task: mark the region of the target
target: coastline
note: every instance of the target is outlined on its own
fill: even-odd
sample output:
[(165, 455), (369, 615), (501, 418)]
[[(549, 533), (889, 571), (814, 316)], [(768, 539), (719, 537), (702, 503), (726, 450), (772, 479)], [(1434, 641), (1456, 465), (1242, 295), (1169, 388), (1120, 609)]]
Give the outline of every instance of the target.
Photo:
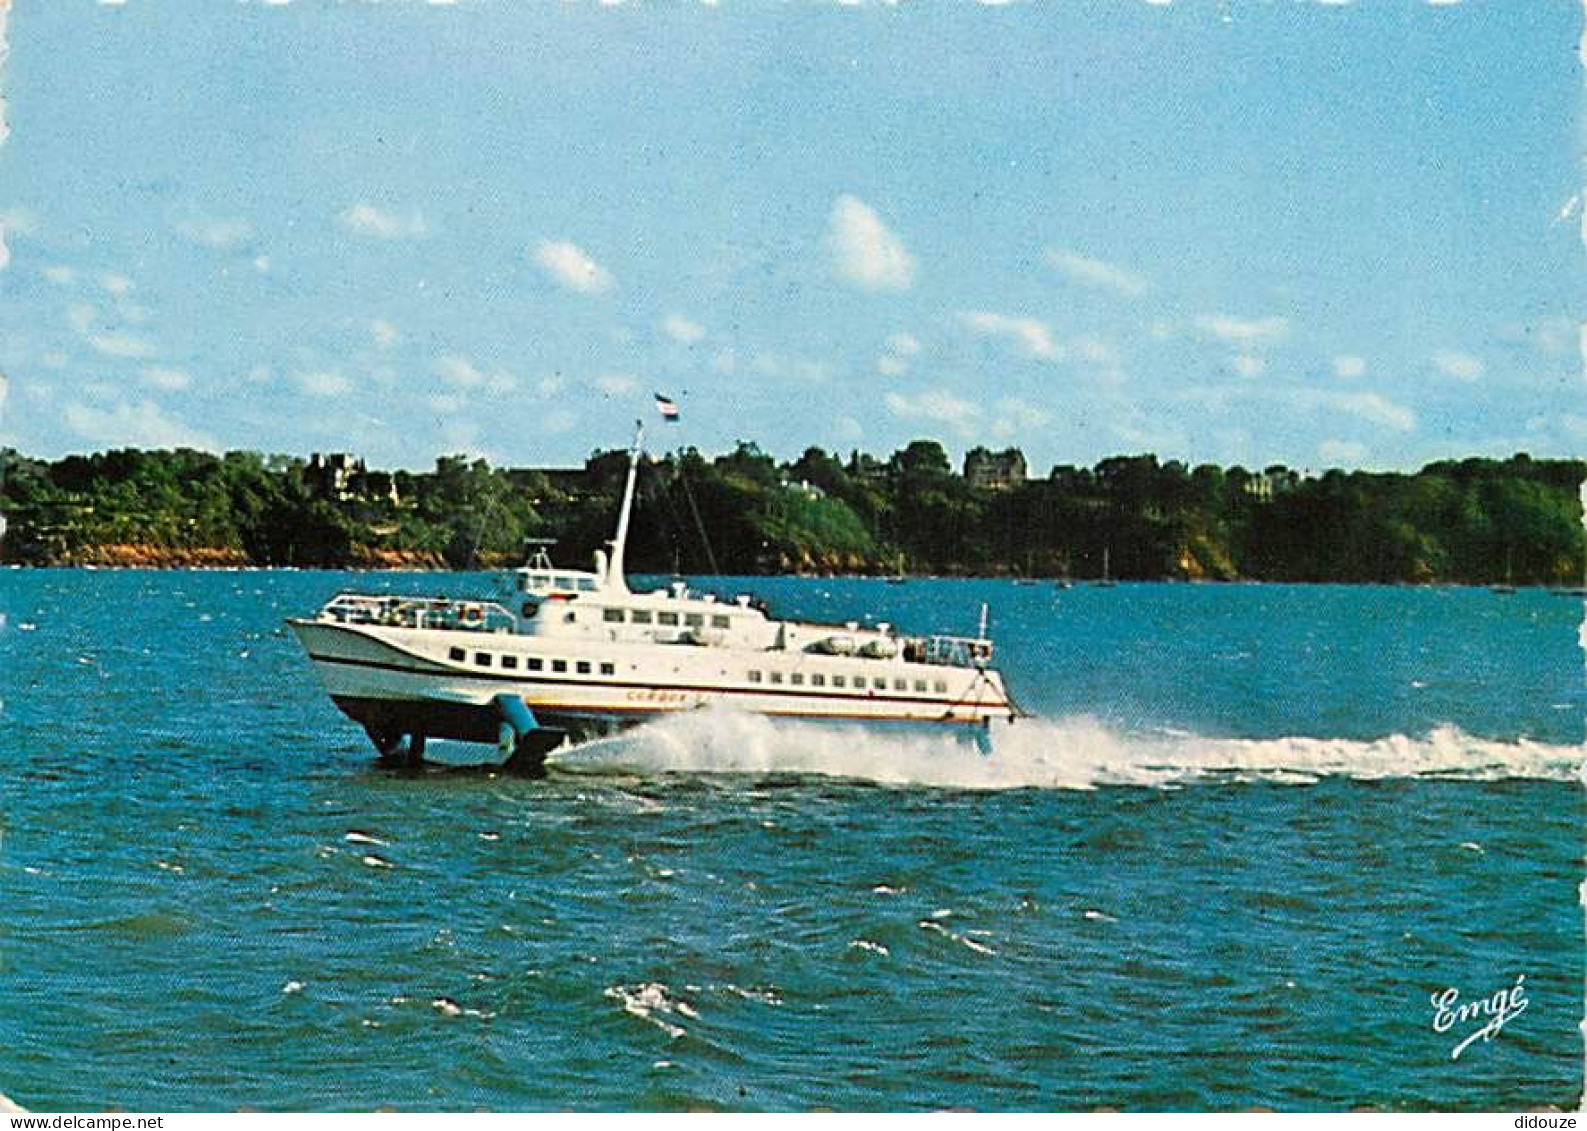
[[(218, 562), (212, 554), (194, 554), (190, 559), (175, 551), (156, 562), (115, 562), (83, 561), (34, 563), (0, 562), (0, 570), (112, 572), (278, 572), (393, 573), (463, 576), (470, 574), (499, 572), (516, 568), (514, 564), (482, 565), (475, 569), (457, 569), (441, 564), (347, 564), (320, 563), (299, 565), (261, 564), (246, 560)], [(1009, 573), (946, 572), (923, 573), (766, 571), (754, 573), (730, 572), (716, 575), (693, 573), (678, 576), (818, 580), (868, 580), (901, 583), (940, 581), (999, 581), (1022, 587), (1054, 586), (1077, 589), (1098, 588), (1098, 579), (1031, 576)], [(1194, 577), (1161, 575), (1110, 579), (1109, 585), (1259, 586), (1264, 585), (1367, 587), (1402, 589), (1490, 589), (1506, 584), (1500, 579), (1471, 582), (1449, 579), (1410, 581), (1356, 581), (1318, 578)], [(1508, 586), (1515, 591), (1540, 591), (1560, 596), (1587, 597), (1587, 586), (1517, 581)], [(666, 571), (637, 570), (640, 575), (662, 576)]]

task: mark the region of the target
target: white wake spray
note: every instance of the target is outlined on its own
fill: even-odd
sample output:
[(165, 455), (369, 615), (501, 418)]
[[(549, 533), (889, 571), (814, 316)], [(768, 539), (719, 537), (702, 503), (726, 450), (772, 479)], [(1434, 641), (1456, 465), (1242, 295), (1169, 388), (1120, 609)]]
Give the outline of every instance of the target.
[(776, 720), (714, 708), (669, 716), (618, 736), (558, 750), (549, 761), (557, 770), (589, 772), (804, 773), (892, 784), (979, 789), (1042, 788), (1090, 789), (1106, 785), (1170, 787), (1202, 780), (1258, 780), (1302, 784), (1333, 775), (1372, 779), (1430, 776), (1475, 780), (1514, 778), (1566, 781), (1579, 777), (1587, 747), (1477, 738), (1445, 725), (1420, 738), (1397, 734), (1370, 740), (1305, 737), (1254, 739), (1208, 737), (1178, 732), (1125, 733), (1084, 715), (1056, 720), (1035, 718), (994, 727), (990, 753), (983, 754), (962, 735), (894, 732)]

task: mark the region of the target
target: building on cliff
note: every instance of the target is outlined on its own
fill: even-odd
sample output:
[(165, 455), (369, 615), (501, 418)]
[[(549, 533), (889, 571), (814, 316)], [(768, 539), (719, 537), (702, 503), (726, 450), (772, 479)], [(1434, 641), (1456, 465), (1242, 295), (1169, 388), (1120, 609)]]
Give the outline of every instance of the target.
[(994, 453), (983, 447), (976, 447), (966, 454), (964, 462), (964, 478), (972, 489), (996, 491), (1007, 490), (1025, 482), (1028, 476), (1026, 459), (1017, 447)]

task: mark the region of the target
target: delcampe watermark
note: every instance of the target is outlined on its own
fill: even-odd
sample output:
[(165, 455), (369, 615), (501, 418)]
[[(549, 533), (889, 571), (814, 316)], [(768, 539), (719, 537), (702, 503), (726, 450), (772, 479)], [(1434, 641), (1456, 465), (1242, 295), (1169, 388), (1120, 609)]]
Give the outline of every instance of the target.
[(1433, 1012), (1432, 1029), (1439, 1034), (1448, 1033), (1456, 1026), (1482, 1022), (1475, 1030), (1469, 1032), (1452, 1048), (1451, 1059), (1458, 1059), (1471, 1044), (1480, 1039), (1485, 1043), (1490, 1041), (1512, 1020), (1525, 1011), (1529, 1003), (1524, 986), (1525, 974), (1518, 975), (1513, 987), (1500, 990), (1487, 997), (1460, 1002), (1460, 991), (1452, 986), (1430, 996)]

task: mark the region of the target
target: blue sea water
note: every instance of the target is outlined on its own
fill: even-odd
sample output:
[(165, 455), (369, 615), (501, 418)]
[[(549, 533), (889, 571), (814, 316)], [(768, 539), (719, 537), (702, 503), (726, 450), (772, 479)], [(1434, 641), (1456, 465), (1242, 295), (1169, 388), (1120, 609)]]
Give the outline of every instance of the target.
[[(928, 736), (829, 730), (712, 713), (681, 717), (561, 755), (543, 782), (458, 771), (405, 775), (379, 769), (361, 733), (334, 711), (282, 623), (345, 587), (480, 593), (492, 578), (278, 572), (5, 571), (0, 593), (0, 1091), (35, 1109), (1019, 1109), (1573, 1108), (1582, 1096), (1582, 659), (1579, 602), (1536, 591), (1123, 584), (1113, 589), (966, 581), (719, 580), (722, 593), (753, 587), (782, 613), (842, 620), (866, 612), (915, 630), (973, 631), (980, 602), (990, 603), (1000, 666), (1031, 718), (996, 733), (991, 755)], [(1486, 1017), (1435, 1031), (1432, 996), (1456, 988), (1461, 1004), (1513, 989), (1520, 977), (1527, 1009), (1451, 1057)], [(459, 764), (489, 752), (442, 747)]]

